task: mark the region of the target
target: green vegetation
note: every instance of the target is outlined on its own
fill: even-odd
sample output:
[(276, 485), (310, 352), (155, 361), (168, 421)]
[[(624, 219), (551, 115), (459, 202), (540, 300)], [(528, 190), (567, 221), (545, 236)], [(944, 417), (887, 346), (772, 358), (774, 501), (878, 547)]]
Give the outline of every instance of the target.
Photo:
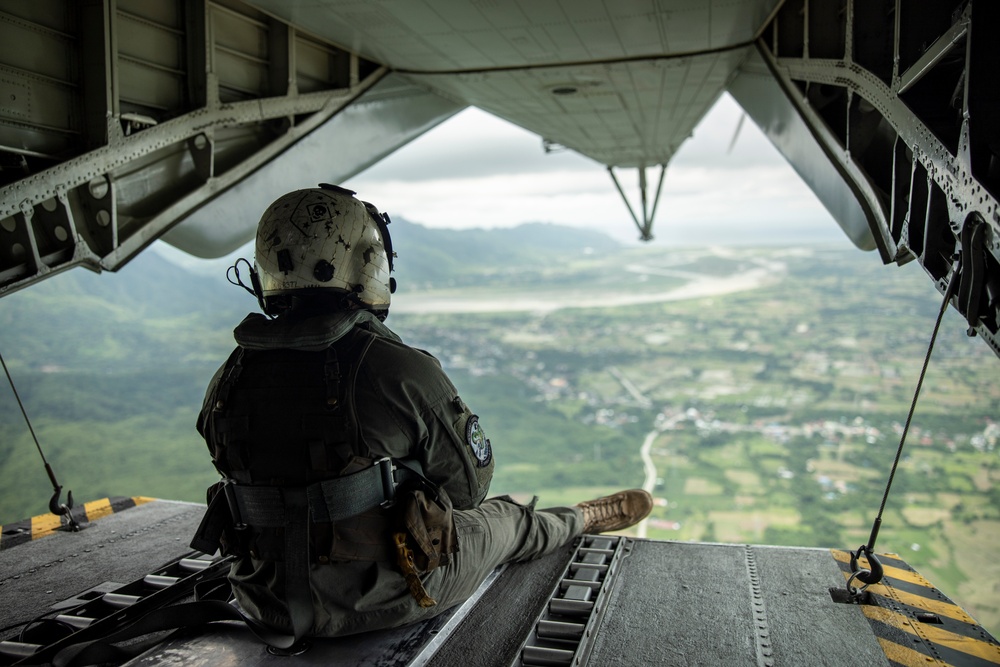
[[(449, 268), (457, 255), (431, 237), (408, 242), (444, 252), (424, 270), (401, 249), (399, 305), (388, 322), (404, 339), (437, 355), (483, 424), (499, 458), (493, 491), (528, 500), (537, 493), (541, 505), (566, 504), (644, 482), (639, 446), (651, 431), (657, 505), (647, 527), (650, 538), (853, 548), (865, 542), (878, 507), (941, 298), (917, 266), (883, 267), (875, 256), (849, 251), (814, 249), (715, 251), (602, 248), (585, 254), (579, 246), (541, 255), (556, 231), (544, 227), (543, 240), (519, 258), (510, 242), (500, 243), (502, 262), (492, 260), (487, 237), (473, 237), (461, 273)], [(62, 482), (80, 501), (128, 493), (197, 501), (216, 476), (194, 425), (205, 385), (232, 345), (229, 331), (255, 303), (240, 290), (172, 270), (147, 252), (120, 276), (100, 278), (74, 271), (0, 301), (1, 347), (47, 455)], [(877, 549), (897, 552), (998, 635), (1000, 624), (1000, 564), (990, 556), (1000, 544), (999, 361), (983, 342), (966, 338), (962, 319), (952, 310), (945, 319), (887, 510)], [(10, 390), (0, 386), (0, 516), (5, 522), (44, 512), (51, 490)], [(492, 312), (436, 312), (429, 304), (472, 297)], [(676, 300), (658, 296), (692, 282), (723, 281), (698, 297)], [(514, 303), (527, 294), (539, 299), (532, 311)]]
[[(748, 250), (736, 260), (703, 252), (679, 267), (668, 252), (660, 260), (677, 270), (723, 275), (769, 264), (779, 279), (750, 290), (695, 299), (606, 308), (565, 308), (553, 311), (447, 315), (395, 315), (393, 325), (412, 341), (439, 355), (496, 445), (500, 461), (493, 489), (527, 499), (537, 492), (542, 505), (578, 501), (610, 488), (641, 484), (638, 448), (647, 432), (657, 431), (651, 454), (659, 478), (653, 492), (659, 501), (648, 525), (648, 537), (852, 549), (868, 541), (941, 298), (916, 266), (884, 267), (871, 255), (817, 249), (808, 251)], [(886, 512), (877, 549), (900, 554), (996, 632), (1000, 625), (1000, 566), (984, 555), (1000, 545), (999, 387), (995, 384), (997, 358), (981, 341), (966, 338), (963, 320), (952, 310), (945, 319)], [(655, 266), (656, 258), (644, 255), (639, 263)]]

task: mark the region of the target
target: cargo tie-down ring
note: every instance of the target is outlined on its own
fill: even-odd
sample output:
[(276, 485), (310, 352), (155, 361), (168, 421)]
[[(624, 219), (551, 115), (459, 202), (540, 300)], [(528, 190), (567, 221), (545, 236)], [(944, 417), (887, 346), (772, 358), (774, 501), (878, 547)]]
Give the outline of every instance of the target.
[[(861, 545), (856, 552), (851, 552), (850, 565), (852, 574), (847, 581), (847, 589), (854, 597), (862, 594), (869, 586), (880, 582), (884, 574), (883, 566), (875, 553), (866, 545)], [(861, 556), (865, 557), (868, 563), (868, 569), (864, 569), (859, 566), (858, 560)], [(853, 585), (855, 580), (862, 582), (862, 586), (858, 588)]]

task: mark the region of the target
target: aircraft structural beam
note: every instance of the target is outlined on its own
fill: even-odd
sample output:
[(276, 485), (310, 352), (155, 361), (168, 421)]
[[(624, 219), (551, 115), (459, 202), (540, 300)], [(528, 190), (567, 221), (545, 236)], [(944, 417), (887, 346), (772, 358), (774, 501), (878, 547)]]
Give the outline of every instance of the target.
[(667, 166), (666, 164), (660, 164), (660, 171), (656, 191), (651, 203), (648, 194), (646, 169), (644, 165), (637, 168), (639, 181), (640, 199), (642, 219), (641, 221), (622, 187), (612, 166), (607, 167), (608, 172), (640, 233), (640, 240), (649, 241), (653, 240), (652, 227), (660, 199)]
[(5, 38), (16, 48), (6, 49), (0, 67), (0, 91), (6, 102), (0, 117), (0, 296), (55, 273), (79, 265), (96, 271), (117, 269), (176, 223), (280, 155), (354, 101), (385, 75), (387, 69), (245, 5), (194, 0), (148, 3), (137, 0), (105, 0), (101, 2), (62, 2), (62, 13), (33, 11), (28, 3), (8, 3), (0, 16)]
[[(1000, 65), (1000, 53), (991, 42), (1000, 22), (1000, 6), (982, 0), (960, 3), (937, 1), (914, 6), (899, 0), (793, 0), (785, 2), (758, 40), (760, 60), (748, 59), (741, 74), (760, 74), (761, 62), (805, 125), (841, 180), (833, 189), (850, 189), (884, 262), (901, 264), (916, 259), (943, 295), (956, 269), (965, 287), (951, 303), (968, 320), (970, 335), (979, 334), (1000, 356), (1000, 148), (1000, 102), (992, 78)], [(799, 146), (789, 139), (788, 125), (753, 97), (760, 94), (738, 76), (730, 87), (738, 101), (751, 106), (748, 112), (796, 167)], [(835, 196), (823, 199), (823, 178), (803, 175), (855, 242), (864, 247), (853, 209)], [(815, 173), (815, 159), (797, 161)]]

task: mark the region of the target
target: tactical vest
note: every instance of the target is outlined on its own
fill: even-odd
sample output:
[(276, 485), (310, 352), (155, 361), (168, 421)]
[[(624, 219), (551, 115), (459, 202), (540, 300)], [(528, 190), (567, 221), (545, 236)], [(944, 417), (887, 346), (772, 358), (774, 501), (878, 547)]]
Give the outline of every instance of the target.
[(359, 369), (377, 336), (360, 324), (320, 351), (279, 348), (253, 349), (237, 348), (222, 368), (207, 397), (199, 422), (217, 469), (225, 479), (209, 489), (209, 508), (190, 546), (210, 554), (220, 547), (223, 553), (262, 561), (283, 561), (283, 579), (268, 583), (274, 594), (286, 604), (295, 640), (309, 633), (314, 617), (310, 567), (348, 561), (392, 562), (404, 576), (411, 593), (420, 606), (435, 605), (418, 576), (447, 562), (458, 548), (451, 503), (446, 492), (425, 478), (415, 459), (377, 458), (365, 441), (355, 405), (355, 386)]
[[(357, 327), (323, 351), (236, 349), (228, 360), (213, 393), (206, 434), (213, 461), (220, 473), (243, 493), (256, 487), (300, 488), (370, 469), (376, 458), (364, 441), (354, 405), (354, 386), (358, 370), (375, 336)], [(310, 562), (349, 560), (391, 561), (395, 558), (387, 538), (390, 517), (384, 509), (375, 508), (339, 521), (317, 521), (310, 526)], [(259, 526), (248, 520), (225, 529), (222, 540), (225, 551), (264, 560), (284, 560), (284, 527)], [(235, 524), (240, 522), (240, 501), (230, 489), (221, 488), (216, 492), (231, 492), (228, 501)], [(267, 502), (255, 497), (249, 503)]]

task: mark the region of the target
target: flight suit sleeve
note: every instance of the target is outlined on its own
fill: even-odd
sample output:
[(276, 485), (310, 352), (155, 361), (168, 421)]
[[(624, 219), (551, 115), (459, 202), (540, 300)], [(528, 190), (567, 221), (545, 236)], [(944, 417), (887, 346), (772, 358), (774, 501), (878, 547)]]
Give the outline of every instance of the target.
[(466, 405), (436, 359), (429, 354), (382, 338), (370, 349), (360, 370), (355, 388), (355, 406), (365, 443), (373, 455), (419, 459), (426, 477), (446, 490), (456, 509), (467, 509), (477, 506), (486, 496), (495, 466), (492, 446), (479, 419)]
[[(468, 509), (479, 505), (488, 492), (495, 466), (492, 444), (486, 435), (477, 415), (472, 412), (457, 393), (453, 392), (451, 399), (431, 408), (431, 414), (425, 417), (428, 421), (428, 438), (424, 446), (425, 454), (425, 472), (434, 482), (438, 479), (446, 480), (444, 485), (457, 509)], [(468, 492), (456, 488), (456, 481), (467, 480)]]

